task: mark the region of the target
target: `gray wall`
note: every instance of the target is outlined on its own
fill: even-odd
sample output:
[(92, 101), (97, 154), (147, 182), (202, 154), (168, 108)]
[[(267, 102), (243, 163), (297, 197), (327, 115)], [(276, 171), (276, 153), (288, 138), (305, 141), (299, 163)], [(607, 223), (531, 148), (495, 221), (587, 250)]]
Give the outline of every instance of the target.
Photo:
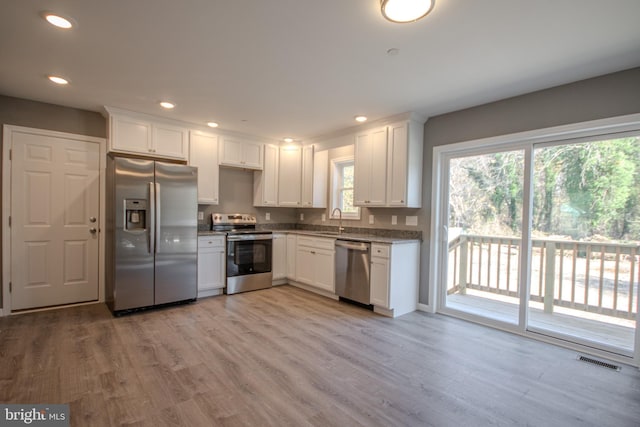
[[(15, 125), (99, 137), (106, 137), (106, 119), (98, 113), (55, 105), (0, 95), (0, 125)], [(0, 278), (2, 273), (2, 255), (0, 246)], [(0, 189), (2, 184), (2, 172), (0, 163)], [(2, 292), (0, 292), (0, 307), (2, 307)], [(0, 228), (0, 237), (4, 238), (1, 227)], [(2, 148), (2, 141), (0, 141), (0, 151)]]
[(624, 71), (531, 93), (467, 109), (430, 118), (426, 123), (424, 129), (424, 162), (423, 207), (419, 212), (419, 224), (423, 232), (423, 242), (421, 250), (420, 302), (427, 303), (428, 289), (430, 228), (431, 214), (432, 156), (434, 147), (459, 142), (537, 129), (631, 114), (640, 113), (640, 67)]

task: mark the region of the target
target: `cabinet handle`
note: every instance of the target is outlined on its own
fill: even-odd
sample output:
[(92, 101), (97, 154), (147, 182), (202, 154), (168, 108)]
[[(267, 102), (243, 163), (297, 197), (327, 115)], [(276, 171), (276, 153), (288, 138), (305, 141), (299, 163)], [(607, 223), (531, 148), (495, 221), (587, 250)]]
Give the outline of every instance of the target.
[(311, 254), (316, 254), (316, 252), (314, 251), (310, 251)]

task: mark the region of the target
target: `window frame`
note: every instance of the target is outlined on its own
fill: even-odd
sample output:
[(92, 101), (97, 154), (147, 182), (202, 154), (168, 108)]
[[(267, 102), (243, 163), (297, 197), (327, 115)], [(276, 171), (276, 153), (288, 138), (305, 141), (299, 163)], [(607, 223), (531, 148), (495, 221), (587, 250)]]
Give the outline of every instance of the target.
[[(342, 212), (342, 220), (360, 220), (361, 216), (361, 212), (360, 207), (354, 206), (357, 212), (344, 212), (341, 195), (344, 191), (349, 189), (342, 186), (343, 180), (343, 171), (345, 167), (351, 165), (355, 167), (355, 160), (354, 156), (346, 156), (342, 157), (331, 159), (331, 177), (330, 200), (330, 219), (340, 219), (339, 215), (334, 215), (334, 210), (339, 207)], [(349, 190), (354, 191), (353, 187)]]

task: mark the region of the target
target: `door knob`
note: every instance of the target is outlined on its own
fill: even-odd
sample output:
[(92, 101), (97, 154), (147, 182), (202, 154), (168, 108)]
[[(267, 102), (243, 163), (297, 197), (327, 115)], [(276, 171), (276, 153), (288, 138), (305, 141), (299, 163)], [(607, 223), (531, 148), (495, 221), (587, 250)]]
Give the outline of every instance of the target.
[(95, 234), (97, 231), (97, 229), (92, 227), (92, 228), (89, 229), (89, 232), (93, 234)]
[(94, 217), (90, 217), (89, 220), (91, 223), (95, 223), (96, 222), (96, 218)]

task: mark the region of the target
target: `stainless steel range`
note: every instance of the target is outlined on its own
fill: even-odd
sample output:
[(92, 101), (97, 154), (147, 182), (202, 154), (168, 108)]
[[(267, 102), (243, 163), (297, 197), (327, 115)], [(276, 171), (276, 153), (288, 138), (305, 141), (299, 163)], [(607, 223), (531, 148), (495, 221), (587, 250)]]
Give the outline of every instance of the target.
[(226, 233), (227, 248), (226, 265), (226, 293), (230, 294), (272, 287), (272, 231), (256, 231), (256, 217), (249, 214), (231, 214), (213, 213), (212, 218), (212, 230)]

